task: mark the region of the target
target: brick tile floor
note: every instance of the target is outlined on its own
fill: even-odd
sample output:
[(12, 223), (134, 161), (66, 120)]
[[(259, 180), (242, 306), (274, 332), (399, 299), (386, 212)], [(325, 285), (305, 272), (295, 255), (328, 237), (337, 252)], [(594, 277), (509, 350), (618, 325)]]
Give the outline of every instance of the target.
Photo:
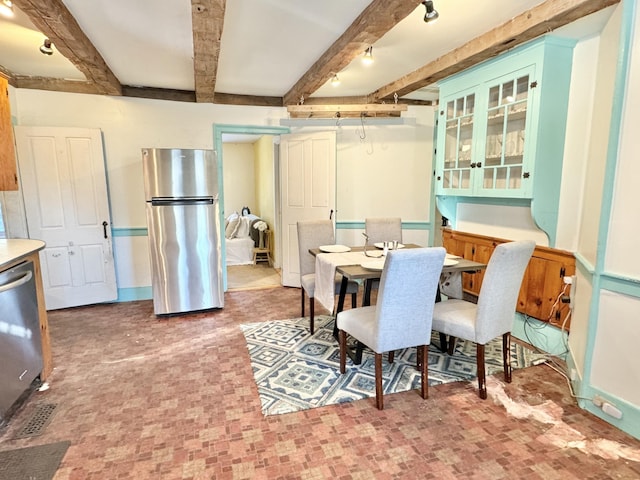
[[(65, 440), (72, 441), (54, 480), (137, 479), (460, 479), (640, 479), (640, 461), (595, 454), (589, 446), (601, 439), (621, 445), (640, 460), (640, 442), (576, 406), (562, 377), (544, 365), (515, 371), (513, 383), (503, 387), (495, 376), (489, 386), (489, 400), (481, 401), (471, 383), (454, 383), (431, 388), (429, 400), (422, 400), (416, 391), (385, 396), (385, 411), (376, 410), (372, 399), (277, 416), (263, 417), (240, 324), (299, 316), (299, 290), (288, 288), (227, 292), (223, 310), (158, 319), (154, 316), (151, 301), (92, 306), (49, 312), (55, 370), (49, 379), (50, 390), (34, 393), (1, 434), (0, 450)], [(37, 403), (57, 403), (57, 412), (42, 435), (28, 439), (13, 439), (13, 434), (29, 417)], [(502, 389), (520, 407), (542, 408), (556, 416), (557, 424), (509, 413), (495, 395)], [(582, 450), (557, 442), (558, 436), (581, 442)]]

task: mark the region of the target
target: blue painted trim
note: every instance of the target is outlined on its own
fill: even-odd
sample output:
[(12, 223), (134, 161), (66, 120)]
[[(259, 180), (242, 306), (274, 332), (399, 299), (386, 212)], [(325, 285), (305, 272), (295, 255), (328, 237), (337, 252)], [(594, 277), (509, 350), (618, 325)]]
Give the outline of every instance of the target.
[(144, 236), (148, 236), (148, 229), (145, 227), (121, 227), (119, 228), (112, 228), (111, 231), (113, 237), (125, 237)]
[(143, 300), (149, 300), (153, 298), (152, 291), (152, 286), (146, 287), (140, 287), (118, 288), (118, 295), (117, 302), (123, 302)]
[(620, 276), (618, 275), (608, 273), (606, 274), (602, 274), (601, 279), (601, 288), (610, 291), (634, 297), (640, 297), (640, 279)]
[(581, 395), (592, 399), (596, 394), (613, 405), (622, 412), (622, 419), (617, 419), (604, 413), (602, 409), (594, 405), (592, 401), (582, 399), (579, 403), (581, 407), (610, 424), (631, 435), (636, 438), (640, 438), (640, 408), (606, 392), (594, 388), (588, 387), (586, 390), (586, 395)]
[[(347, 230), (356, 229), (365, 230), (365, 221), (353, 221), (349, 222), (345, 221), (346, 222), (336, 222), (336, 230)], [(432, 222), (402, 222), (402, 230), (429, 230)]]
[(550, 324), (517, 312), (516, 314), (512, 328), (512, 336), (530, 344), (539, 349), (550, 354), (561, 358), (566, 359), (568, 351), (568, 333)]

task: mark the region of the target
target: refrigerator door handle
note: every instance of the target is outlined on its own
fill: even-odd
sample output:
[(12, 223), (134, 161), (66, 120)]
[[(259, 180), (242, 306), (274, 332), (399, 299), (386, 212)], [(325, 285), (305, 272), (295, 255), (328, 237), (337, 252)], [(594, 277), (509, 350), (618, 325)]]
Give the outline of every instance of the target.
[(186, 205), (210, 205), (214, 203), (214, 199), (212, 197), (204, 198), (154, 198), (150, 201), (152, 206), (163, 206)]

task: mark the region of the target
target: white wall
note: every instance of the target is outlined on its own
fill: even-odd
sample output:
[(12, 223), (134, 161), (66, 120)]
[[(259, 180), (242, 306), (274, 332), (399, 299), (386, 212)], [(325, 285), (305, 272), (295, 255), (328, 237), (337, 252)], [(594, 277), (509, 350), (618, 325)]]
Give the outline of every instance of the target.
[[(141, 160), (141, 149), (146, 147), (213, 148), (213, 123), (267, 126), (277, 125), (286, 114), (286, 108), (276, 108), (183, 103), (133, 98), (89, 95), (21, 89), (14, 89), (15, 104), (11, 107), (18, 125), (99, 128), (103, 133), (106, 167), (113, 229), (146, 228)], [(336, 127), (338, 143), (337, 175), (339, 220), (363, 221), (366, 216), (400, 215), (405, 221), (428, 222), (430, 213), (433, 123), (433, 107), (411, 107), (405, 116), (416, 119), (416, 126), (369, 126), (364, 129), (365, 138), (361, 140), (362, 131), (354, 127)], [(150, 286), (146, 237), (125, 237), (115, 237), (116, 271), (119, 289)], [(415, 243), (426, 244), (429, 232), (416, 230), (407, 233), (421, 239)]]
[(254, 157), (254, 148), (252, 143), (223, 143), (223, 173), (225, 218), (234, 212), (240, 214), (244, 206), (248, 206), (252, 213), (256, 213), (255, 179), (256, 180)]
[[(77, 94), (21, 89), (14, 89), (15, 103), (11, 107), (18, 125), (99, 128), (103, 133), (107, 178), (113, 229), (146, 228), (141, 159), (141, 149), (146, 147), (213, 149), (213, 123), (253, 125), (275, 125), (286, 112), (284, 108), (240, 107), (163, 101), (144, 99)], [(114, 243), (118, 289), (150, 286), (148, 243), (146, 237), (115, 236)]]
[(67, 126), (97, 128), (103, 132), (108, 181), (110, 190), (113, 227), (146, 227), (141, 161), (141, 149), (147, 147), (170, 148), (213, 148), (212, 124), (216, 123), (266, 125), (274, 123), (287, 113), (284, 108), (250, 107), (240, 107), (163, 101), (133, 98), (62, 93), (23, 89), (17, 89), (16, 94), (17, 105), (15, 109), (18, 124), (33, 126)]
[[(591, 128), (586, 132), (582, 132), (582, 136), (588, 143), (588, 154), (584, 190), (584, 194), (581, 198), (582, 210), (580, 219), (578, 245), (577, 251), (593, 265), (596, 261), (598, 236), (602, 199), (604, 172), (606, 161), (610, 127), (612, 98), (618, 57), (620, 28), (622, 9), (617, 7), (600, 35), (600, 44), (598, 54), (593, 56), (597, 59), (594, 93), (594, 104)], [(566, 174), (573, 174), (570, 170)]]

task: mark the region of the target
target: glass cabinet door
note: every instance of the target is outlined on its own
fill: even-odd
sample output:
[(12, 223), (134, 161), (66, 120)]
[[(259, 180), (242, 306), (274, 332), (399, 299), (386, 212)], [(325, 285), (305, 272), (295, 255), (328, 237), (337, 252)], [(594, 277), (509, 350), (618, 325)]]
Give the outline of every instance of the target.
[(472, 93), (446, 102), (444, 158), (442, 180), (442, 189), (471, 189), (471, 184), (470, 172), (472, 155), (473, 135), (473, 119), (475, 103), (475, 94)]
[(527, 111), (529, 104), (529, 73), (524, 74), (507, 80), (501, 80), (495, 85), (489, 87), (488, 95), (486, 139), (485, 144), (484, 163), (473, 165), (482, 169), (482, 190), (497, 190), (520, 189), (522, 185)]

